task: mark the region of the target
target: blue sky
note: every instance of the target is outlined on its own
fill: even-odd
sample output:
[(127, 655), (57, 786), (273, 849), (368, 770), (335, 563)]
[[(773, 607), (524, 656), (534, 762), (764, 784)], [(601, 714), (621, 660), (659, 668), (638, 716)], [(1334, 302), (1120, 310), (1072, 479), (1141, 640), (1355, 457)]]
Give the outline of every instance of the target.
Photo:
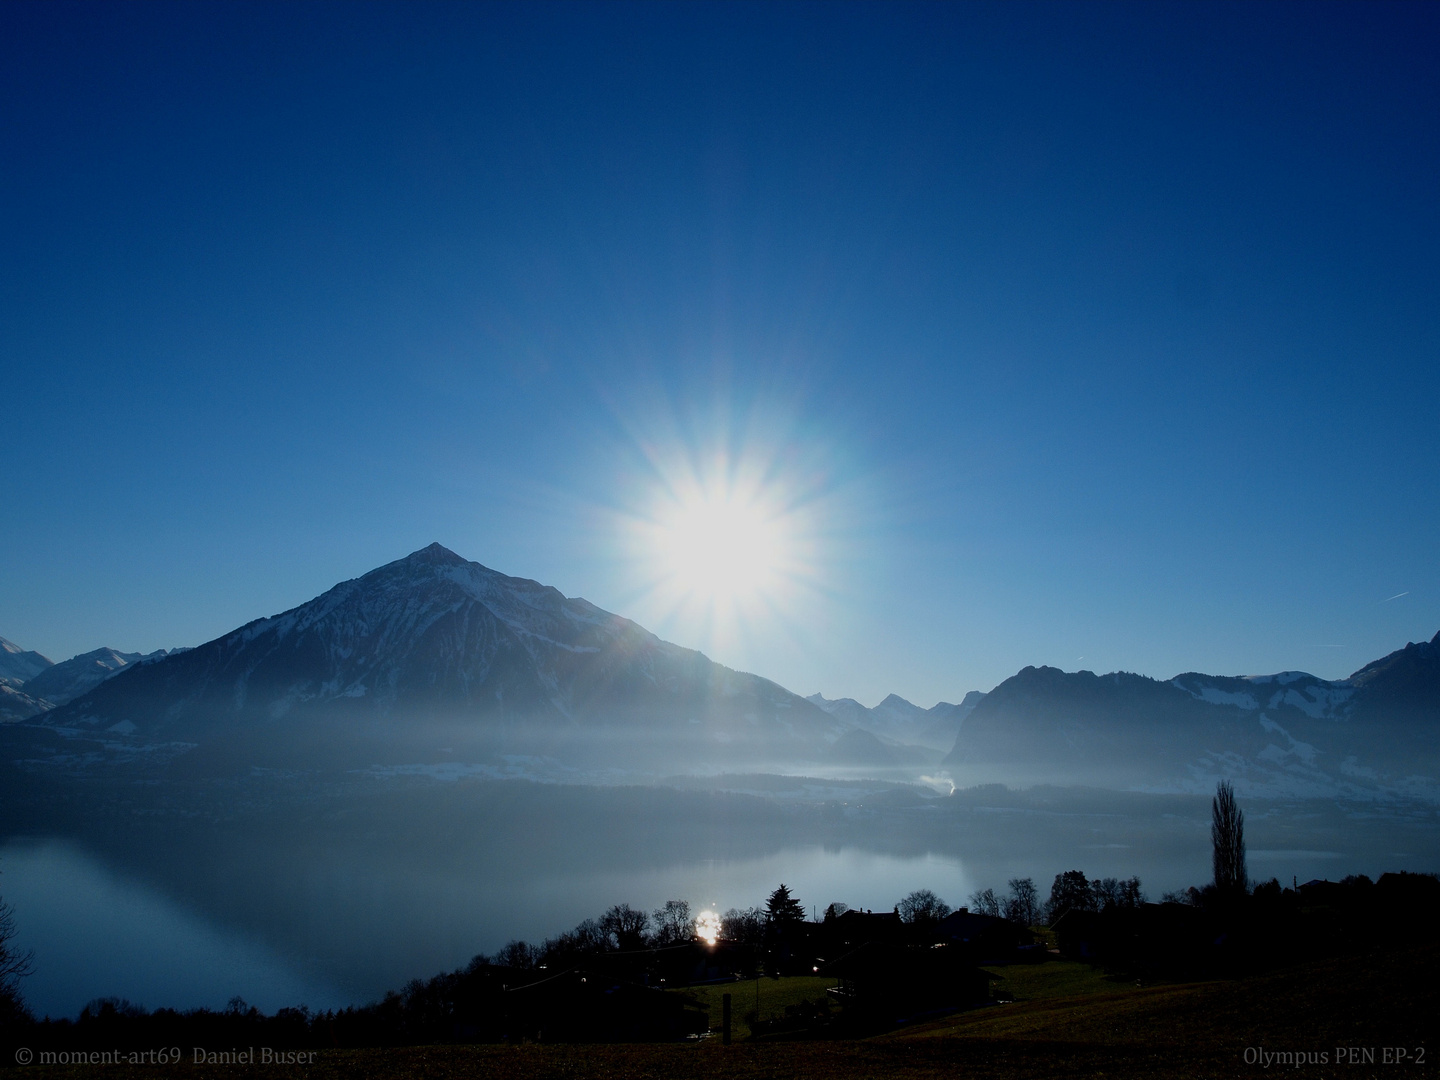
[[(0, 309), (6, 508), (0, 524), (0, 634), (58, 659), (102, 644), (137, 650), (198, 643), (436, 540), (504, 572), (542, 580), (796, 690), (875, 701), (892, 690), (925, 705), (993, 685), (1027, 663), (1169, 675), (1306, 669), (1331, 678), (1440, 627), (1440, 199), (1440, 15), (1434, 5), (83, 5), (7, 3), (0, 12)], [(750, 482), (788, 531), (790, 576), (721, 618), (656, 587), (642, 524), (685, 476), (710, 484)]]

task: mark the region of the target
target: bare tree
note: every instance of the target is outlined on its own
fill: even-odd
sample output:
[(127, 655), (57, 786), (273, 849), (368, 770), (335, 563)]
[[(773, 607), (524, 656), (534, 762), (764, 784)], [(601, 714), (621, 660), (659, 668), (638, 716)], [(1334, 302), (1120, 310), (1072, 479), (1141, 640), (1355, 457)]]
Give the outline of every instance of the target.
[(1120, 881), (1120, 901), (1123, 907), (1137, 908), (1146, 903), (1146, 897), (1141, 885), (1140, 879), (1136, 876)]
[(763, 908), (753, 907), (748, 909), (733, 908), (726, 911), (721, 918), (721, 939), (727, 942), (738, 944), (755, 945), (764, 941), (766, 914)]
[(518, 939), (514, 939), (502, 946), (496, 954), (493, 961), (496, 966), (512, 968), (527, 969), (535, 967), (538, 959), (537, 950), (527, 942)]
[(611, 906), (598, 921), (602, 930), (610, 936), (616, 949), (627, 951), (644, 948), (647, 943), (647, 934), (649, 927), (649, 916), (645, 911), (632, 908), (627, 902)]
[(1093, 905), (1098, 910), (1108, 910), (1113, 908), (1132, 909), (1144, 904), (1144, 896), (1138, 876), (1127, 879), (1103, 878), (1094, 880), (1090, 883)]
[(896, 908), (902, 921), (909, 924), (923, 925), (936, 923), (952, 912), (949, 905), (929, 889), (921, 889), (913, 892), (900, 901)]
[(1011, 879), (1008, 883), (1010, 894), (1004, 905), (1004, 917), (1023, 926), (1031, 926), (1036, 924), (1040, 917), (1040, 904), (1036, 887), (1031, 877), (1022, 879)]
[(1114, 907), (1121, 906), (1121, 884), (1119, 880), (1113, 877), (1092, 879), (1090, 885), (1093, 905), (1094, 909), (1102, 911)]
[(21, 952), (14, 947), (13, 942), (16, 932), (13, 908), (0, 899), (0, 1019), (16, 1014), (25, 1015), (25, 1007), (19, 991), (19, 980), (33, 972), (33, 953), (29, 951)]
[(695, 939), (694, 922), (688, 902), (683, 900), (670, 900), (652, 913), (655, 927), (653, 938), (657, 946), (667, 946), (681, 944)]
[(1244, 834), (1244, 815), (1237, 805), (1232, 784), (1228, 781), (1221, 781), (1217, 786), (1217, 792), (1212, 802), (1212, 834), (1214, 882), (1217, 892), (1227, 895), (1245, 891), (1247, 884), (1247, 873)]
[(993, 889), (987, 888), (971, 894), (969, 901), (970, 910), (977, 913), (999, 918), (1001, 914), (1000, 901)]
[(573, 930), (547, 939), (534, 953), (534, 964), (557, 968), (572, 965), (577, 959), (609, 951), (614, 947), (609, 934), (595, 919), (586, 919)]
[(592, 954), (606, 951), (609, 945), (609, 939), (605, 930), (598, 921), (592, 918), (582, 921), (571, 933), (578, 949), (587, 954)]

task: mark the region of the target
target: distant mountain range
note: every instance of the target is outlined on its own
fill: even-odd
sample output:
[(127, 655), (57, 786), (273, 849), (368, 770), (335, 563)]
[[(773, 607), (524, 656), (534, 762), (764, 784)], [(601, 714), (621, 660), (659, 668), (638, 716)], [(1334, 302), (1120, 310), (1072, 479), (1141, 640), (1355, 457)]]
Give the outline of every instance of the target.
[(187, 761), (218, 753), (231, 764), (317, 764), (477, 760), (481, 755), (529, 754), (595, 767), (677, 771), (738, 767), (946, 768), (961, 782), (1053, 783), (1201, 790), (1223, 774), (1255, 789), (1298, 794), (1404, 791), (1440, 799), (1440, 635), (1368, 664), (1346, 680), (1326, 681), (1298, 671), (1245, 678), (1186, 673), (1165, 682), (1122, 672), (1103, 675), (1029, 666), (992, 690), (925, 710), (893, 694), (871, 709), (851, 699), (803, 698), (764, 678), (726, 668), (620, 617), (534, 581), (506, 576), (434, 544), (280, 614), (255, 621), (193, 649), (143, 656), (102, 649), (57, 665), (4, 641), (5, 670), (25, 674), (0, 677), (0, 719), (28, 719), (54, 733), (128, 746), (198, 747)]
[(0, 637), (0, 711), (0, 722), (12, 722), (32, 718), (71, 701), (132, 664), (157, 659), (167, 655), (165, 649), (149, 654), (122, 653), (110, 648), (97, 649), (56, 664), (37, 652), (28, 652)]
[(1188, 780), (1202, 788), (1223, 774), (1281, 794), (1359, 793), (1379, 787), (1440, 793), (1440, 636), (1429, 642), (1413, 643), (1363, 667), (1346, 680), (1328, 681), (1300, 671), (1239, 678), (1188, 672), (1165, 682), (1123, 672), (1102, 675), (1030, 666), (996, 687), (971, 712), (944, 764), (1008, 781), (1084, 781), (1129, 786)]
[(52, 661), (37, 652), (25, 650), (6, 639), (0, 637), (0, 679), (14, 680), (15, 684), (22, 684), (53, 665)]
[(964, 720), (986, 695), (978, 691), (969, 691), (960, 704), (941, 702), (929, 709), (924, 709), (893, 693), (873, 708), (867, 708), (851, 698), (827, 699), (817, 693), (806, 699), (838, 719), (874, 734), (888, 744), (918, 746), (945, 752), (953, 747)]
[(107, 647), (94, 650), (53, 665), (25, 683), (25, 691), (33, 696), (42, 697), (58, 705), (63, 705), (86, 693), (131, 665), (155, 661), (168, 655), (167, 650), (159, 650), (148, 654), (124, 653)]

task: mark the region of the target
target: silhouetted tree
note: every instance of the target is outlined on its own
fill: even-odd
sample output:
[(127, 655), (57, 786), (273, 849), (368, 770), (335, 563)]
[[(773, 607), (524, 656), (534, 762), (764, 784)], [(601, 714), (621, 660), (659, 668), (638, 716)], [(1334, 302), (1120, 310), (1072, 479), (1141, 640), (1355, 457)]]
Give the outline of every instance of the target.
[(1221, 781), (1217, 786), (1217, 792), (1212, 802), (1212, 836), (1214, 884), (1218, 893), (1228, 895), (1244, 892), (1247, 884), (1247, 873), (1244, 834), (1244, 815), (1236, 803), (1233, 786), (1227, 781)]
[(1146, 897), (1141, 886), (1139, 876), (1133, 876), (1120, 882), (1121, 889), (1120, 898), (1121, 905), (1130, 908), (1137, 908), (1146, 903)]
[(987, 888), (971, 894), (968, 905), (971, 911), (981, 914), (999, 918), (1001, 914), (1000, 901), (993, 889)]
[(655, 928), (653, 939), (657, 946), (669, 946), (695, 940), (694, 923), (688, 902), (683, 900), (670, 900), (653, 912)]
[(1092, 905), (1096, 910), (1103, 910), (1109, 907), (1118, 906), (1120, 883), (1117, 878), (1094, 878), (1090, 882)]
[(1089, 882), (1083, 871), (1073, 870), (1059, 874), (1055, 877), (1047, 907), (1048, 920), (1053, 924), (1066, 910), (1093, 910), (1094, 902)]
[(547, 939), (537, 952), (536, 961), (550, 968), (559, 968), (567, 966), (579, 959), (608, 951), (614, 947), (609, 933), (595, 919), (587, 919), (572, 930)]
[(1099, 910), (1115, 908), (1133, 909), (1145, 901), (1138, 876), (1127, 879), (1104, 878), (1091, 881), (1091, 890), (1093, 907)]
[(596, 919), (586, 919), (576, 926), (571, 934), (579, 951), (586, 954), (591, 954), (605, 951), (609, 944), (609, 937), (604, 927)]
[(824, 917), (827, 921), (836, 918), (850, 910), (848, 904), (841, 902), (833, 902), (826, 907)]
[(16, 932), (13, 907), (0, 899), (0, 1026), (28, 1015), (19, 991), (19, 980), (33, 972), (32, 953), (28, 951), (22, 953), (14, 947), (13, 942)]
[(1010, 893), (1003, 906), (1003, 914), (1006, 919), (1028, 927), (1036, 924), (1040, 918), (1038, 893), (1032, 878), (1012, 879), (1008, 882)]
[(632, 908), (628, 903), (621, 903), (613, 906), (605, 912), (599, 922), (600, 927), (611, 939), (615, 948), (626, 951), (644, 948), (647, 943), (647, 932), (649, 928), (649, 916), (645, 911)]
[(949, 905), (929, 889), (920, 889), (911, 893), (901, 900), (896, 909), (904, 923), (917, 925), (932, 925), (951, 913), (951, 909)]
[(721, 917), (721, 939), (734, 944), (756, 945), (763, 942), (766, 923), (766, 912), (757, 906), (747, 909), (730, 908)]
[(766, 909), (767, 917), (773, 925), (782, 926), (804, 920), (804, 909), (800, 901), (792, 896), (787, 886), (782, 883), (767, 899)]
[(514, 939), (503, 946), (496, 954), (493, 961), (497, 966), (504, 967), (526, 969), (535, 967), (538, 959), (537, 952), (530, 944), (522, 940)]

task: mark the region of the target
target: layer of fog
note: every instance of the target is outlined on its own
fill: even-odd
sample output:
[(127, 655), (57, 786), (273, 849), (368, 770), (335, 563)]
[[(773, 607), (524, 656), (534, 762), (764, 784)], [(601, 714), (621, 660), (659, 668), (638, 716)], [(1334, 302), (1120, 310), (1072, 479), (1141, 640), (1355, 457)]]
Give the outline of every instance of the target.
[[(221, 1005), (236, 993), (267, 1009), (302, 1002), (317, 1007), (371, 1000), (413, 978), (451, 969), (516, 937), (538, 941), (622, 901), (650, 909), (673, 897), (720, 909), (757, 904), (783, 880), (809, 909), (836, 902), (885, 910), (914, 888), (929, 887), (957, 906), (980, 887), (1002, 890), (1011, 877), (1033, 877), (1044, 894), (1059, 871), (1081, 868), (1092, 876), (1139, 876), (1151, 897), (1208, 879), (1208, 797), (1077, 788), (970, 788), (766, 774), (673, 778), (656, 785), (564, 783), (565, 767), (518, 756), (495, 766), (536, 776), (523, 781), (435, 761), (322, 774), (267, 771), (159, 785), (89, 781), (83, 807), (70, 789), (6, 802), (0, 893), (14, 903), (23, 939), (36, 949), (38, 970), (27, 991), (40, 1011), (73, 1013), (90, 997), (118, 994), (156, 1006)], [(1440, 828), (1432, 806), (1252, 800), (1247, 805), (1252, 877), (1298, 879), (1440, 868)]]

